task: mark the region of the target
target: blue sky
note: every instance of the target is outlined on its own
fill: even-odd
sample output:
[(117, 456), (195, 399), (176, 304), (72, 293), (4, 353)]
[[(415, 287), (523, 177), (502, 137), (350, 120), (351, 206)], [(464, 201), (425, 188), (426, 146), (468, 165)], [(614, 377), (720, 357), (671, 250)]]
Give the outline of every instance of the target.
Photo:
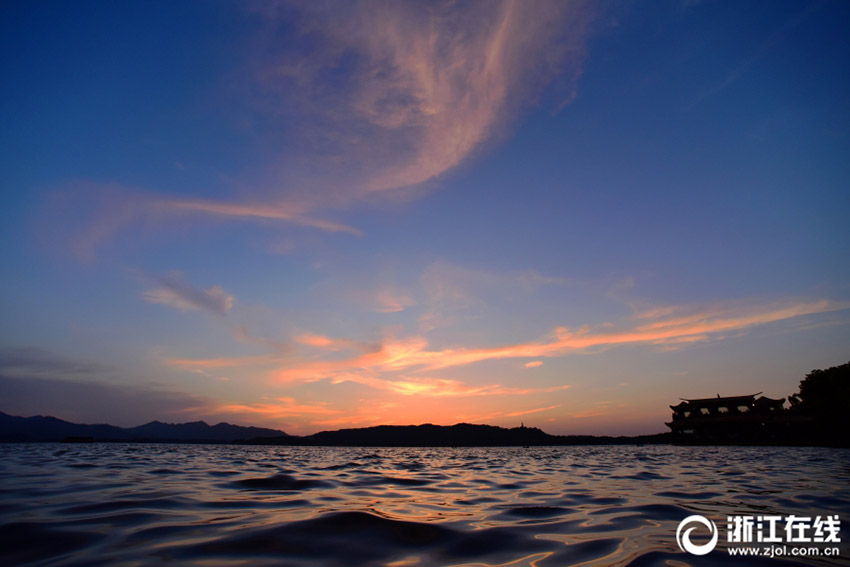
[(850, 77), (849, 7), (843, 2), (751, 2), (553, 3), (539, 2), (399, 3), (11, 3), (3, 7), (2, 185), (0, 375), (7, 413), (133, 425), (153, 419), (221, 421), (279, 427), (293, 433), (385, 423), (531, 423), (553, 433), (648, 433), (660, 431), (676, 398), (755, 393), (787, 397), (807, 371), (847, 362), (849, 306)]

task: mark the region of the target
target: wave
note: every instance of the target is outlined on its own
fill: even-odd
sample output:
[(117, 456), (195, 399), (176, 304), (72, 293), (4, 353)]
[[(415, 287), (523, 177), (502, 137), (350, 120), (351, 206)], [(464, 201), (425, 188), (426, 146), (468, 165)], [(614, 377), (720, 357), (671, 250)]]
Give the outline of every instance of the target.
[[(808, 448), (559, 447), (479, 449), (388, 449), (93, 444), (71, 448), (48, 444), (0, 445), (0, 564), (33, 567), (132, 565), (177, 565), (323, 566), (380, 565), (384, 567), (534, 565), (541, 567), (571, 565), (693, 566), (738, 565), (741, 560), (724, 552), (724, 541), (710, 555), (699, 557), (681, 553), (674, 538), (679, 521), (695, 513), (722, 520), (727, 514), (837, 515), (850, 519), (850, 456), (846, 451)], [(808, 557), (794, 561), (748, 556), (747, 565), (840, 565), (840, 559)], [(845, 542), (841, 556), (850, 556)]]

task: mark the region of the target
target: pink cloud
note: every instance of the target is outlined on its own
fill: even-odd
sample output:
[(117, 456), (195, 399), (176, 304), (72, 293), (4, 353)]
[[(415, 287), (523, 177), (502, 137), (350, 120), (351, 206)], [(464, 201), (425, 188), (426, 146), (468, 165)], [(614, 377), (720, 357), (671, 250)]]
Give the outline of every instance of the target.
[(547, 411), (561, 407), (561, 404), (557, 404), (555, 405), (527, 410), (518, 411), (510, 413), (505, 414), (506, 417), (514, 417), (536, 413), (540, 412)]
[[(581, 69), (592, 16), (589, 2), (492, 0), (463, 2), (351, 2), (342, 7), (336, 4), (293, 2), (251, 3), (255, 25), (240, 47), (247, 60), (238, 61), (232, 76), (237, 77), (238, 110), (264, 125), (260, 131), (243, 130), (247, 142), (264, 148), (250, 172), (236, 172), (239, 195), (228, 199), (170, 197), (149, 192), (113, 191), (109, 196), (95, 195), (94, 218), (72, 239), (80, 257), (93, 260), (96, 249), (132, 223), (150, 230), (153, 222), (180, 225), (184, 216), (228, 218), (254, 222), (276, 221), (333, 233), (361, 234), (359, 228), (324, 218), (328, 209), (343, 209), (365, 200), (405, 198), (465, 162), (502, 135), (518, 113), (533, 102), (555, 76), (563, 77), (570, 97)], [(404, 301), (384, 304), (387, 309), (407, 307)], [(298, 33), (291, 33), (292, 21), (298, 21)]]
[(298, 225), (315, 228), (330, 232), (344, 232), (359, 236), (363, 235), (358, 229), (342, 224), (305, 215), (307, 207), (291, 203), (267, 204), (254, 204), (212, 201), (208, 200), (176, 200), (162, 199), (157, 204), (161, 209), (177, 212), (187, 212), (204, 213), (227, 217), (262, 220), (262, 219), (286, 221)]
[[(571, 88), (580, 73), (591, 16), (590, 3), (578, 2), (500, 0), (462, 3), (350, 2), (345, 8), (319, 3), (292, 3), (255, 7), (267, 27), (258, 36), (255, 76), (258, 88), (257, 107), (269, 116), (285, 115), (300, 126), (301, 151), (283, 158), (288, 163), (312, 163), (311, 173), (323, 170), (327, 191), (314, 202), (325, 204), (421, 185), (458, 166), (497, 135), (523, 106), (527, 106), (556, 75), (566, 76)], [(311, 49), (294, 57), (276, 42), (279, 25), (289, 26), (295, 13), (301, 29), (311, 42)], [(316, 161), (315, 146), (333, 156), (333, 160)], [(325, 81), (333, 70), (337, 88), (327, 88)]]
[(311, 404), (298, 403), (294, 398), (277, 398), (273, 401), (255, 404), (224, 404), (214, 407), (210, 411), (218, 413), (247, 415), (275, 419), (295, 416), (314, 415), (330, 415), (339, 413), (339, 411), (329, 408), (325, 403)]
[[(368, 399), (361, 399), (352, 410), (336, 417), (319, 417), (311, 421), (311, 425), (326, 428), (340, 426), (369, 426), (396, 423), (400, 423), (398, 414), (401, 407), (398, 403), (391, 401)], [(402, 420), (403, 423), (411, 423), (407, 420)]]
[(406, 395), (420, 395), (432, 397), (460, 397), (504, 395), (525, 395), (566, 390), (571, 385), (561, 385), (552, 387), (534, 388), (517, 388), (505, 387), (498, 384), (492, 384), (480, 386), (470, 386), (461, 381), (451, 379), (411, 377), (396, 379), (383, 379), (367, 375), (355, 373), (347, 373), (333, 379), (333, 383), (352, 382), (363, 384), (377, 389), (390, 391), (397, 394)]
[(701, 341), (727, 331), (743, 331), (752, 327), (802, 316), (846, 309), (850, 304), (825, 301), (733, 309), (729, 308), (708, 310), (683, 318), (664, 320), (617, 332), (593, 332), (587, 327), (572, 331), (563, 327), (556, 328), (545, 340), (489, 349), (466, 349), (448, 350), (437, 353), (428, 360), (421, 356), (418, 362), (430, 369), (435, 369), (468, 364), (484, 360), (524, 357), (550, 357), (597, 348), (607, 348), (629, 344), (669, 344), (672, 340), (681, 343)]
[(374, 302), (376, 311), (383, 313), (392, 313), (404, 311), (407, 307), (413, 306), (415, 303), (409, 296), (392, 287), (382, 287), (375, 292)]
[(67, 246), (78, 259), (89, 262), (96, 258), (98, 250), (114, 240), (119, 233), (133, 228), (142, 230), (138, 234), (158, 233), (163, 234), (174, 228), (185, 228), (189, 216), (201, 220), (211, 217), (233, 220), (259, 222), (282, 222), (332, 233), (346, 233), (361, 237), (362, 232), (351, 226), (318, 217), (310, 212), (316, 206), (289, 202), (277, 197), (274, 202), (266, 202), (257, 197), (253, 200), (244, 202), (203, 199), (182, 199), (114, 184), (83, 183), (71, 184), (52, 195), (42, 212), (45, 238), (56, 240)]
[(294, 340), (299, 343), (305, 345), (322, 348), (327, 347), (333, 347), (337, 342), (326, 336), (310, 333), (304, 333), (294, 338)]
[[(686, 309), (660, 310), (660, 320), (647, 322), (647, 317), (637, 317), (637, 326), (621, 325), (620, 329), (609, 323), (599, 325), (596, 330), (588, 326), (574, 331), (559, 326), (541, 340), (490, 348), (453, 348), (429, 350), (429, 341), (423, 337), (387, 338), (379, 347), (344, 358), (311, 360), (295, 357), (288, 360), (266, 356), (211, 359), (207, 360), (171, 359), (169, 365), (192, 369), (218, 368), (244, 365), (275, 364), (270, 377), (277, 383), (313, 382), (326, 380), (336, 384), (352, 382), (400, 395), (415, 395), (431, 397), (454, 397), (500, 395), (523, 395), (568, 389), (569, 385), (540, 388), (510, 388), (497, 384), (471, 385), (452, 379), (415, 376), (393, 377), (392, 373), (433, 371), (490, 360), (557, 357), (572, 353), (589, 353), (624, 345), (643, 345), (676, 348), (686, 344), (720, 338), (730, 333), (740, 334), (755, 326), (784, 321), (797, 317), (846, 309), (850, 304), (825, 301), (818, 301), (753, 306), (721, 307), (691, 311), (687, 316), (677, 315)], [(324, 349), (336, 344), (334, 340), (324, 336), (306, 334), (296, 341)], [(533, 360), (525, 365), (529, 367), (539, 366), (542, 360)]]
[(366, 370), (386, 372), (415, 368), (419, 371), (443, 369), (488, 360), (524, 358), (557, 357), (573, 352), (587, 352), (591, 350), (634, 344), (665, 345), (703, 341), (729, 331), (743, 332), (752, 327), (785, 320), (801, 316), (847, 309), (850, 304), (825, 301), (771, 305), (743, 308), (710, 309), (685, 317), (662, 320), (616, 331), (609, 331), (610, 325), (602, 325), (599, 332), (586, 327), (573, 331), (560, 326), (541, 340), (493, 348), (428, 350), (428, 341), (421, 336), (387, 340), (379, 351), (342, 360), (309, 362), (282, 369), (276, 375), (280, 381), (318, 380), (339, 375), (347, 376)]
[(346, 350), (353, 350), (365, 353), (371, 353), (380, 349), (379, 345), (343, 338), (335, 338), (309, 332), (305, 332), (294, 337), (294, 342), (306, 346), (333, 351)]
[[(530, 96), (539, 85), (525, 81), (531, 68), (544, 83), (566, 64), (575, 72), (581, 59), (586, 31), (586, 8), (579, 3), (539, 2), (529, 4), (509, 0), (497, 3), (491, 2), (433, 5), (394, 3), (384, 5), (364, 4), (363, 17), (353, 20), (356, 26), (352, 29), (359, 44), (369, 56), (373, 74), (357, 95), (356, 106), (364, 117), (380, 127), (403, 135), (410, 150), (406, 157), (371, 179), (368, 185), (369, 191), (381, 191), (422, 183), (457, 166), (494, 133), (518, 99)], [(475, 22), (474, 26), (462, 28), (455, 24), (460, 21)]]

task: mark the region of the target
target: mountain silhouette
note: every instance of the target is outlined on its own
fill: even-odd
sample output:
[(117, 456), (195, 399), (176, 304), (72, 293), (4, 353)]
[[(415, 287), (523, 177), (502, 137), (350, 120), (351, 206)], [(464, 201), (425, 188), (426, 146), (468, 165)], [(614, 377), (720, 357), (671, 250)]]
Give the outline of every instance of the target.
[(389, 425), (321, 432), (305, 436), (291, 436), (279, 430), (221, 423), (211, 426), (202, 421), (174, 424), (153, 421), (137, 427), (123, 428), (105, 424), (75, 424), (51, 416), (17, 417), (0, 412), (0, 442), (55, 442), (65, 440), (145, 442), (222, 443), (243, 443), (257, 445), (313, 446), (408, 447), (466, 447), (521, 446), (670, 443), (670, 433), (629, 437), (578, 435), (561, 436), (548, 434), (537, 428), (524, 426), (509, 428), (488, 425), (463, 423), (450, 426), (428, 424), (418, 425)]
[(137, 427), (123, 428), (106, 424), (77, 424), (47, 416), (21, 417), (13, 416), (0, 412), (0, 442), (27, 442), (60, 441), (67, 438), (90, 438), (96, 441), (151, 441), (174, 442), (232, 442), (269, 437), (279, 438), (288, 436), (285, 432), (273, 429), (241, 426), (227, 423), (221, 423), (211, 426), (202, 421), (177, 424), (171, 424), (155, 421)]
[(275, 438), (254, 439), (248, 442), (252, 444), (275, 445), (391, 447), (475, 447), (620, 444), (669, 443), (671, 437), (666, 433), (629, 437), (619, 437), (578, 435), (560, 436), (548, 434), (537, 428), (525, 427), (506, 428), (490, 425), (461, 423), (450, 426), (428, 424), (418, 425), (386, 425), (362, 428), (320, 432), (309, 436), (291, 436)]

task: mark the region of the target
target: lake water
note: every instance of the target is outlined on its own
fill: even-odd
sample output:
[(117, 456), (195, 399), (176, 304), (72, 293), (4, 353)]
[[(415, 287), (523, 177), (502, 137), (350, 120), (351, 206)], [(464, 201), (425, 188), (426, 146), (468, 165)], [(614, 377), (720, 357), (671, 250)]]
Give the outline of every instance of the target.
[[(850, 451), (818, 448), (777, 448), (630, 446), (492, 448), (339, 448), (118, 444), (0, 444), (0, 565), (87, 566), (107, 565), (264, 566), (522, 566), (549, 566), (850, 565)], [(807, 547), (838, 547), (839, 557), (740, 558), (728, 555), (727, 515), (819, 517), (840, 516), (840, 543), (815, 543)], [(721, 536), (715, 549), (702, 557), (681, 552), (675, 540), (678, 523), (694, 513), (714, 520)], [(708, 529), (693, 541), (701, 545), (708, 537)]]

